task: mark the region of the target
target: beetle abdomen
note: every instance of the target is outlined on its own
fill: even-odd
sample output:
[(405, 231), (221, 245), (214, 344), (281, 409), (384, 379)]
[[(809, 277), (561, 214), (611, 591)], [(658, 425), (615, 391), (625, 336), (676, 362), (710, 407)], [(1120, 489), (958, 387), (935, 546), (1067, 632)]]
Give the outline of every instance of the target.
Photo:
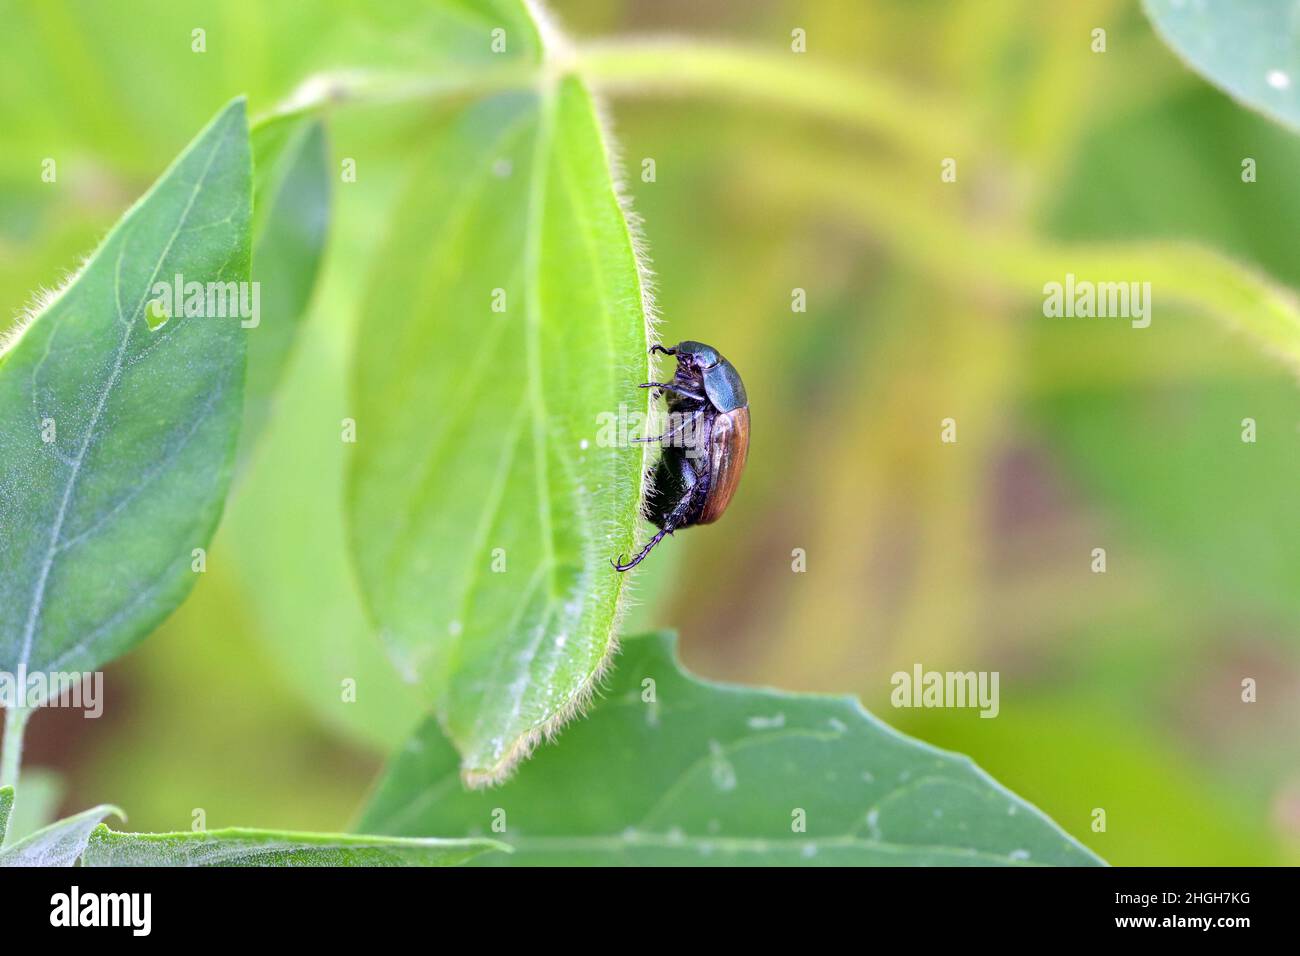
[(726, 509), (736, 490), (747, 459), (749, 436), (749, 409), (745, 406), (717, 415), (713, 423), (710, 439), (711, 479), (709, 490), (700, 514), (695, 523), (706, 524), (717, 520)]

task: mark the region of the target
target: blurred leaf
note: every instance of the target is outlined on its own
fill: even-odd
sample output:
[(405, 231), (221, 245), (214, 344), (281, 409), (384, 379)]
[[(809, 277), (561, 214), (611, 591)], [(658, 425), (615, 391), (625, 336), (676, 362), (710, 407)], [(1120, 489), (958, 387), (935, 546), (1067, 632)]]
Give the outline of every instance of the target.
[[(1104, 120), (1082, 134), (1068, 181), (1054, 188), (1044, 228), (1056, 237), (1073, 241), (1143, 238), (1198, 239), (1217, 250), (1256, 264), (1282, 282), (1300, 285), (1300, 260), (1290, 250), (1295, 221), (1300, 215), (1300, 193), (1286, 171), (1300, 165), (1300, 138), (1255, 112), (1242, 110), (1211, 87), (1199, 83), (1180, 94), (1141, 109), (1102, 113)], [(1243, 158), (1256, 161), (1256, 182), (1242, 182)], [(1195, 151), (1185, 148), (1189, 139), (1198, 142)], [(1161, 189), (1149, 188), (1158, 179)]]
[(245, 343), (238, 319), (175, 318), (153, 333), (143, 315), (154, 283), (181, 274), (188, 281), (246, 282), (249, 278), (250, 154), (243, 100), (226, 107), (116, 227), (71, 284), (48, 302), (0, 356), (0, 606), (13, 610), (0, 619), (0, 667), (11, 672), (97, 669), (143, 637), (185, 597), (194, 582), (191, 550), (206, 546), (222, 510), (239, 426)]
[[(233, 599), (249, 613), (250, 634), (275, 664), (274, 678), (310, 707), (313, 717), (371, 749), (387, 752), (407, 738), (429, 709), (419, 684), (404, 681), (390, 662), (364, 610), (345, 531), (345, 479), (349, 445), (341, 440), (342, 421), (357, 414), (347, 392), (363, 285), (379, 243), (413, 157), (408, 135), (395, 134), (365, 110), (331, 115), (328, 132), (337, 154), (354, 158), (365, 175), (335, 193), (326, 256), (312, 304), (277, 387), (274, 414), (223, 520), (217, 548), (230, 547), (228, 564), (242, 586)], [(313, 786), (314, 797), (354, 806), (368, 769), (353, 770), (345, 786)], [(307, 826), (291, 816), (275, 824), (335, 830), (341, 817), (337, 813)], [(421, 139), (444, 120), (425, 111), (417, 134)], [(344, 680), (355, 681), (355, 697), (344, 695)], [(249, 814), (230, 811), (226, 820), (250, 819)], [(142, 829), (172, 829), (166, 822)], [(205, 633), (201, 621), (195, 620), (198, 635)], [(130, 802), (137, 816), (144, 805)]]
[(603, 415), (616, 416), (621, 404), (646, 410), (648, 397), (635, 386), (648, 375), (647, 334), (638, 264), (611, 178), (604, 138), (586, 88), (570, 77), (551, 92), (497, 97), (472, 108), (445, 131), (411, 185), (371, 286), (356, 359), (357, 443), (353, 465), (350, 520), (363, 593), (399, 670), (426, 683), (472, 784), (496, 780), (582, 706), (609, 660), (624, 577), (613, 570), (609, 559), (633, 549), (641, 493), (642, 453), (599, 439)]
[[(388, 750), (407, 737), (427, 710), (419, 686), (403, 681), (387, 659), (375, 630), (366, 618), (348, 549), (344, 520), (345, 445), (340, 439), (341, 421), (355, 413), (345, 395), (352, 339), (336, 312), (345, 296), (337, 281), (365, 241), (339, 235), (340, 246), (332, 247), (321, 309), (311, 319), (295, 349), (277, 400), (277, 411), (223, 523), (220, 541), (231, 545), (230, 566), (239, 580), (263, 647), (275, 663), (277, 674), (328, 724), (371, 746)], [(354, 681), (355, 700), (344, 699), (344, 680)]]
[[(286, 686), (283, 669), (270, 667), (264, 650), (275, 643), (259, 630), (277, 622), (255, 618), (248, 589), (235, 586), (235, 573), (246, 574), (255, 591), (283, 591), (285, 578), (255, 578), (268, 561), (291, 551), (277, 539), (264, 539), (271, 557), (252, 567), (241, 566), (249, 552), (229, 548), (228, 517), (223, 517), (222, 528), (209, 553), (208, 570), (185, 602), (142, 645), (106, 673), (106, 719), (75, 722), (75, 748), (60, 748), (59, 763), (68, 769), (72, 806), (86, 805), (104, 794), (131, 810), (132, 829), (146, 833), (192, 829), (194, 808), (204, 808), (206, 828), (219, 829), (253, 819), (265, 828), (333, 832), (347, 827), (380, 767), (378, 760), (338, 737), (336, 724), (322, 726), (318, 713), (305, 710), (295, 681)], [(293, 633), (301, 671), (327, 679), (335, 713), (373, 717), (371, 702), (380, 692), (358, 675), (358, 703), (344, 704), (334, 671), (333, 636), (326, 608), (313, 607), (321, 592), (304, 590), (280, 597), (284, 605), (299, 601), (303, 629), (316, 629), (319, 650), (315, 655), (307, 634)], [(41, 738), (55, 729), (53, 712), (34, 724), (29, 751), (34, 761), (42, 758)], [(307, 581), (316, 568), (311, 541), (291, 573)], [(231, 505), (243, 500), (258, 475), (248, 474)], [(17, 799), (21, 813), (27, 770)], [(269, 432), (263, 449), (273, 447), (275, 432)]]
[(328, 231), (330, 198), (329, 146), (323, 125), (319, 120), (287, 118), (263, 124), (254, 131), (252, 141), (254, 157), (253, 279), (261, 285), (261, 322), (250, 335), (242, 443), (247, 455), (270, 413), (273, 392), (280, 377), (299, 324), (306, 311), (319, 268)]
[[(6, 117), (5, 149), (0, 151), (0, 173), (20, 170), (26, 179), (44, 156), (58, 157), (62, 182), (65, 159), (87, 154), (119, 171), (149, 172), (158, 144), (194, 128), (216, 103), (246, 93), (256, 114), (301, 86), (321, 90), (321, 73), (366, 71), (460, 78), (535, 63), (541, 43), (520, 0), (386, 0), (381, 4), (358, 4), (351, 0), (320, 0), (309, 5), (251, 5), (240, 0), (215, 6), (208, 0), (55, 0), (37, 5), (3, 3), (5, 30), (0, 32), (0, 113)], [(492, 50), (493, 29), (505, 30), (506, 52)], [(204, 29), (205, 52), (193, 51), (193, 30)], [(149, 70), (137, 69), (141, 50), (149, 50)]]
[(1196, 71), (1241, 102), (1295, 129), (1300, 129), (1300, 0), (1234, 0), (1230, 3), (1199, 0), (1144, 0), (1144, 8), (1164, 41)]
[(110, 805), (100, 805), (48, 826), (0, 851), (0, 867), (39, 867), (73, 866), (84, 851), (92, 831), (110, 814), (125, 818), (120, 809)]
[(491, 840), (406, 839), (387, 837), (304, 833), (238, 828), (220, 830), (158, 834), (119, 833), (101, 824), (90, 836), (82, 862), (84, 866), (104, 867), (145, 866), (281, 866), (300, 867), (351, 866), (374, 867), (408, 866), (453, 866), (492, 850), (510, 851), (507, 845)]
[[(1070, 687), (1052, 686), (1046, 695), (1027, 687), (1002, 686), (1003, 709), (996, 720), (966, 720), (950, 709), (911, 709), (900, 713), (910, 730), (948, 747), (981, 748), (991, 771), (1010, 781), (1058, 820), (1078, 831), (1087, 844), (1115, 866), (1165, 865), (1170, 866), (1292, 866), (1299, 858), (1294, 847), (1289, 851), (1268, 818), (1267, 799), (1257, 792), (1258, 781), (1204, 763), (1204, 742), (1169, 738), (1170, 724), (1152, 717), (1153, 682), (1172, 671), (1185, 669), (1188, 679), (1200, 686), (1207, 680), (1204, 670), (1181, 660), (1171, 667), (1168, 650), (1151, 655), (1157, 667), (1147, 667), (1143, 688), (1120, 688), (1120, 679), (1083, 682), (1072, 673)], [(1150, 640), (1150, 631), (1123, 628), (1115, 639), (1131, 648), (1140, 648)], [(1106, 811), (1105, 832), (1091, 830), (1096, 808)], [(1289, 762), (1279, 753), (1277, 763)]]
[[(349, 0), (331, 0), (327, 18), (333, 21), (327, 46), (311, 55), (312, 62), (322, 69), (332, 66), (397, 69), (416, 75), (460, 76), (499, 68), (503, 62), (535, 64), (541, 61), (542, 40), (526, 0), (397, 0), (359, 8)], [(497, 30), (504, 49), (496, 48)]]
[[(467, 793), (457, 786), (455, 753), (431, 720), (393, 763), (360, 824), (365, 830), (406, 835), (437, 832), (474, 834), (505, 816), (504, 839), (516, 849), (510, 863), (528, 865), (766, 864), (881, 865), (1084, 865), (1102, 862), (1033, 807), (1016, 797), (964, 758), (903, 736), (864, 711), (856, 700), (705, 683), (686, 675), (674, 660), (672, 636), (657, 634), (628, 639), (609, 689), (589, 718), (566, 732), (562, 745), (545, 748), (505, 786), (488, 794)], [(793, 832), (799, 818), (806, 817), (806, 832)]]

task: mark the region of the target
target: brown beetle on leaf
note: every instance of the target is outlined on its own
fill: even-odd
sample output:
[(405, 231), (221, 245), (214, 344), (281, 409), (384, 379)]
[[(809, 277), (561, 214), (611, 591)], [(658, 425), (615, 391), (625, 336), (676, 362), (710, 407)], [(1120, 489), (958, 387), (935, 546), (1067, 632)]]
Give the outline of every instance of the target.
[(677, 371), (671, 383), (649, 382), (639, 387), (660, 389), (667, 394), (670, 430), (659, 436), (636, 440), (663, 444), (663, 453), (656, 467), (653, 487), (646, 500), (645, 516), (661, 529), (629, 562), (613, 561), (616, 570), (626, 571), (638, 565), (663, 538), (681, 528), (714, 522), (722, 515), (734, 495), (747, 460), (750, 418), (746, 392), (738, 371), (712, 347), (693, 341), (683, 341), (671, 349), (656, 344), (650, 351), (677, 357)]

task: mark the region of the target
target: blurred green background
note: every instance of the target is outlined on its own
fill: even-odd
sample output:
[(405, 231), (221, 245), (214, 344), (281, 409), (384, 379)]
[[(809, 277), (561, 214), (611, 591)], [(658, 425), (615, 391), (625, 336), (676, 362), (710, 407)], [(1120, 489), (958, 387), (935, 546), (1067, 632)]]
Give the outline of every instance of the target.
[[(664, 341), (692, 338), (718, 345), (746, 377), (755, 429), (747, 479), (720, 525), (674, 537), (646, 566), (627, 628), (676, 627), (688, 666), (711, 678), (853, 694), (903, 731), (966, 753), (1114, 864), (1300, 863), (1300, 510), (1294, 506), (1300, 400), (1293, 374), (1212, 319), (1155, 299), (1153, 326), (1044, 319), (1039, 291), (979, 281), (983, 236), (1003, 233), (1058, 240), (1198, 239), (1297, 288), (1300, 142), (1191, 75), (1156, 37), (1135, 3), (1045, 4), (1029, 0), (826, 3), (556, 0), (552, 9), (576, 40), (662, 33), (788, 52), (791, 28), (807, 30), (809, 62), (896, 90), (916, 116), (916, 135), (881, 136), (758, 101), (653, 95), (612, 97), (610, 114), (656, 270)], [(128, 808), (132, 830), (186, 829), (200, 807), (208, 824), (333, 829), (348, 825), (384, 758), (421, 716), (416, 700), (384, 667), (352, 591), (340, 511), (349, 350), (370, 257), (420, 130), (445, 118), (452, 104), (414, 104), (338, 114), (330, 124), (335, 156), (357, 159), (358, 182), (339, 187), (324, 277), (283, 386), (274, 421), (235, 490), (205, 575), (183, 609), (108, 673), (104, 719), (51, 710), (32, 719), (27, 762), (55, 773), (65, 811), (108, 800)], [(2, 2), (0, 17), (0, 314), (12, 316), (38, 287), (56, 285), (225, 100), (244, 91), (254, 114), (270, 108), (312, 70), (345, 66), (430, 68), (423, 4), (196, 2)], [(1001, 714), (893, 709), (889, 675), (918, 661), (927, 669), (1001, 671)], [(958, 158), (958, 184), (940, 183), (939, 161)], [(939, 443), (940, 420), (958, 420), (958, 444)], [(341, 678), (358, 678), (358, 702), (340, 702)], [(1240, 702), (1242, 678), (1259, 680), (1259, 702)], [(1258, 443), (1240, 442), (1241, 418), (1258, 420)], [(1259, 182), (1241, 182), (1241, 157), (1257, 159)], [(1090, 572), (1092, 548), (1107, 548), (1108, 573)], [(58, 183), (40, 181), (43, 158), (58, 159)], [(1108, 52), (1092, 53), (1090, 31), (1108, 30)], [(1107, 810), (1107, 832), (1090, 831), (1092, 808)], [(193, 28), (207, 30), (207, 52), (190, 52)], [(807, 550), (807, 573), (791, 572), (793, 548)], [(793, 288), (807, 290), (807, 312), (791, 312)], [(641, 180), (643, 158), (655, 159), (655, 182)]]

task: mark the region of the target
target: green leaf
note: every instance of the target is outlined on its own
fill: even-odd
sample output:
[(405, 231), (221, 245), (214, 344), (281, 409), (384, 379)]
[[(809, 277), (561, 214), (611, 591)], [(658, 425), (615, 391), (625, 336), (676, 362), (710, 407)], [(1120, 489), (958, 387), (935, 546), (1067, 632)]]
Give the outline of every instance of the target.
[(101, 805), (55, 823), (0, 851), (0, 867), (73, 866), (85, 850), (92, 831), (110, 814), (125, 818), (121, 810), (111, 805)]
[[(62, 779), (56, 772), (40, 767), (23, 767), (21, 776), (22, 799), (12, 803), (8, 823), (7, 838), (12, 843), (55, 821), (65, 789)], [(0, 825), (0, 846), (5, 838), (4, 827)]]
[(579, 80), (567, 78), (551, 91), (497, 97), (471, 108), (445, 129), (414, 177), (371, 284), (358, 348), (355, 382), (357, 437), (351, 477), (350, 524), (363, 595), (398, 669), (430, 690), (471, 785), (500, 780), (531, 748), (583, 706), (611, 656), (624, 577), (613, 570), (609, 559), (633, 548), (642, 484), (643, 454), (601, 439), (602, 416), (616, 416), (623, 404), (645, 414), (649, 397), (635, 387), (648, 376), (646, 316), (640, 270), (609, 168), (606, 144), (590, 96)]
[[(231, 564), (267, 653), (290, 688), (333, 728), (386, 753), (408, 737), (427, 711), (420, 689), (401, 680), (389, 662), (365, 613), (349, 554), (343, 507), (348, 446), (340, 440), (340, 421), (356, 413), (345, 396), (352, 337), (335, 315), (346, 290), (337, 288), (344, 270), (332, 267), (361, 255), (368, 233), (340, 235), (331, 252), (321, 299), (329, 306), (314, 311), (296, 347), (280, 389), (276, 413), (223, 522), (219, 547), (230, 546)], [(344, 680), (355, 681), (355, 699), (343, 696)]]
[[(326, 25), (311, 24), (312, 48), (297, 76), (306, 76), (286, 99), (276, 105), (272, 116), (321, 114), (343, 104), (388, 104), (452, 97), (471, 98), (488, 91), (531, 86), (543, 57), (543, 32), (532, 16), (538, 5), (520, 0), (389, 0), (383, 4), (357, 8), (347, 3), (328, 11)], [(429, 125), (426, 111), (421, 126)], [(276, 25), (268, 22), (268, 30), (273, 33)]]
[(14, 788), (10, 786), (0, 787), (0, 848), (4, 845), (5, 838), (8, 828), (10, 817), (14, 803)]
[(209, 831), (150, 834), (120, 833), (101, 825), (91, 834), (82, 863), (86, 866), (289, 866), (312, 867), (345, 866), (455, 866), (490, 850), (510, 851), (507, 845), (487, 839), (444, 840), (285, 832), (239, 828)]
[[(672, 636), (660, 634), (628, 639), (607, 692), (586, 720), (567, 731), (561, 745), (543, 749), (505, 786), (488, 794), (465, 792), (457, 785), (455, 752), (431, 720), (391, 765), (360, 825), (367, 831), (412, 836), (430, 832), (474, 834), (504, 820), (502, 838), (517, 851), (508, 863), (526, 865), (700, 864), (979, 865), (1099, 864), (1100, 860), (1032, 806), (1008, 791), (967, 759), (904, 736), (864, 711), (856, 700), (705, 683), (684, 673), (674, 659)], [(793, 832), (800, 810), (807, 832)]]
[(1294, 129), (1300, 129), (1300, 0), (1234, 0), (1230, 3), (1183, 0), (1144, 0), (1145, 11), (1164, 41), (1195, 70), (1237, 100)]
[(322, 259), (329, 225), (331, 189), (329, 143), (322, 122), (313, 119), (285, 118), (258, 125), (251, 138), (254, 158), (253, 277), (260, 287), (261, 322), (250, 332), (243, 432), (244, 449), (250, 449), (271, 412), (272, 399), (301, 320), (307, 309)]
[(236, 100), (224, 109), (117, 225), (70, 284), (47, 302), (0, 355), (0, 608), (0, 668), (12, 672), (95, 670), (143, 637), (182, 600), (194, 582), (192, 549), (206, 547), (224, 504), (240, 422), (245, 342), (239, 318), (173, 318), (155, 332), (143, 316), (155, 283), (183, 275), (185, 282), (246, 282), (249, 278), (250, 152), (243, 100)]

